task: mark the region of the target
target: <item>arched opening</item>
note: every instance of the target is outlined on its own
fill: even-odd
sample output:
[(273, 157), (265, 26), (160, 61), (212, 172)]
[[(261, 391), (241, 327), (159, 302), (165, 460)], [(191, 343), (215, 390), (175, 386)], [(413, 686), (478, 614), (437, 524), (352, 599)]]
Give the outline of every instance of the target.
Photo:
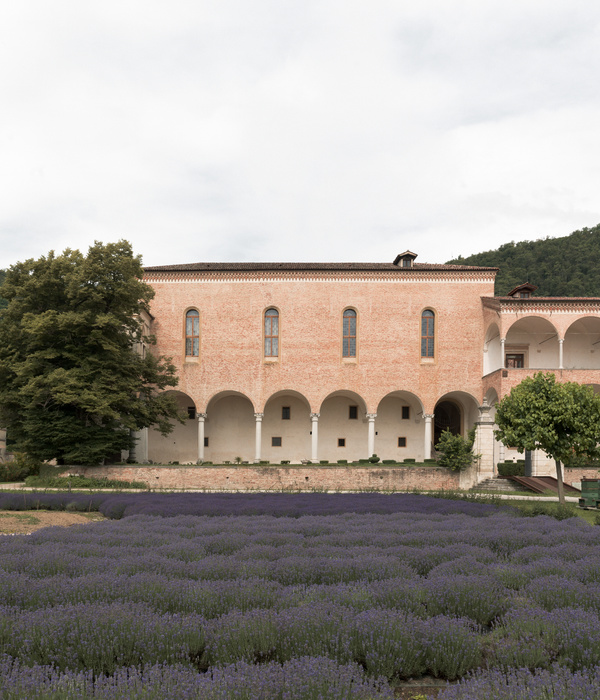
[(195, 402), (189, 395), (178, 391), (165, 392), (175, 398), (179, 412), (185, 417), (185, 422), (182, 424), (175, 420), (173, 431), (165, 437), (157, 430), (151, 428), (148, 432), (148, 458), (155, 463), (166, 464), (177, 462), (181, 464), (190, 463), (196, 463), (198, 456), (198, 437)]
[(344, 459), (349, 462), (368, 457), (368, 423), (366, 415), (366, 405), (362, 397), (351, 391), (341, 390), (328, 395), (321, 404), (318, 428), (319, 458), (333, 463)]
[(462, 414), (461, 407), (453, 401), (446, 400), (438, 403), (435, 408), (434, 431), (434, 444), (438, 443), (442, 432), (449, 429), (452, 434), (457, 435), (462, 434)]
[(262, 431), (262, 458), (273, 463), (279, 463), (285, 461), (298, 464), (303, 460), (311, 459), (311, 436), (310, 405), (306, 398), (298, 392), (291, 390), (284, 390), (273, 394), (265, 404)]
[(571, 324), (565, 335), (563, 349), (563, 368), (568, 369), (600, 369), (600, 319), (595, 317), (583, 317)]
[(240, 392), (232, 391), (223, 391), (212, 397), (207, 406), (205, 426), (205, 438), (204, 457), (205, 461), (211, 461), (216, 464), (227, 462), (233, 463), (237, 461), (250, 462), (254, 461), (255, 439), (255, 429), (256, 423), (253, 405), (249, 398)]
[(505, 351), (504, 366), (510, 369), (530, 368), (539, 369), (556, 369), (559, 365), (559, 350), (558, 335), (556, 329), (548, 320), (538, 317), (525, 317), (515, 322), (508, 330), (505, 341)]
[(467, 432), (471, 429), (477, 420), (479, 415), (479, 411), (478, 402), (469, 394), (459, 391), (455, 391), (442, 396), (438, 401), (435, 407), (434, 412), (433, 446), (437, 445), (442, 432), (448, 428), (453, 434), (466, 436)]
[(410, 392), (404, 391), (394, 391), (383, 397), (379, 403), (375, 423), (375, 452), (382, 459), (393, 459), (400, 462), (407, 458), (414, 458), (421, 462), (424, 457), (424, 433), (423, 406), (419, 398)]

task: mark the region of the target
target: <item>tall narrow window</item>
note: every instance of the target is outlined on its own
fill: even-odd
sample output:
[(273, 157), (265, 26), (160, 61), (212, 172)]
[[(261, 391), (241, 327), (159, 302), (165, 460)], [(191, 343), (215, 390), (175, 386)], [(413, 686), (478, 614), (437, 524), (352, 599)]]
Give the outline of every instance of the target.
[(435, 318), (434, 313), (430, 310), (426, 310), (422, 312), (421, 323), (421, 357), (430, 358), (434, 357), (434, 329)]
[(356, 310), (348, 309), (343, 312), (343, 357), (348, 358), (356, 357)]
[(196, 357), (199, 356), (199, 312), (193, 308), (186, 313), (186, 347), (185, 352), (186, 356)]
[(277, 310), (273, 308), (269, 308), (265, 313), (264, 340), (264, 357), (278, 357), (279, 322), (279, 314)]

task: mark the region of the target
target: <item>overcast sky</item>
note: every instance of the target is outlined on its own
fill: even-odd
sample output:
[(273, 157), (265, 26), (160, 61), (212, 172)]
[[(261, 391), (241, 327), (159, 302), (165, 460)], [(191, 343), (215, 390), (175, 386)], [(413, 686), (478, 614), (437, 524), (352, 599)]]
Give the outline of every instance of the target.
[(147, 265), (208, 261), (389, 261), (408, 248), (418, 254), (417, 262), (438, 262), (496, 247), (505, 242), (562, 235), (600, 223), (600, 3), (594, 0), (299, 0), (20, 0), (0, 5), (0, 267), (67, 247), (85, 250), (94, 241), (130, 240)]

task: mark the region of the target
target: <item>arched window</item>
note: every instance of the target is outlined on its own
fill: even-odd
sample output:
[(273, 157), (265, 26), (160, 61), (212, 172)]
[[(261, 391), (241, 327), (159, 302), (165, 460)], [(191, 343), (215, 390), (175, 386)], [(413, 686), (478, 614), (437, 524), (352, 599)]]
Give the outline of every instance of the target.
[(356, 357), (356, 343), (357, 337), (356, 333), (357, 325), (356, 326), (357, 316), (356, 312), (352, 309), (346, 309), (343, 314), (343, 357), (348, 358), (352, 358)]
[(279, 323), (279, 312), (274, 308), (270, 308), (265, 312), (264, 323), (264, 357), (278, 357)]
[(199, 357), (199, 311), (192, 309), (186, 313), (186, 338), (185, 353), (186, 357)]
[(435, 320), (435, 316), (432, 310), (426, 310), (422, 312), (421, 321), (421, 357), (428, 358), (434, 358)]

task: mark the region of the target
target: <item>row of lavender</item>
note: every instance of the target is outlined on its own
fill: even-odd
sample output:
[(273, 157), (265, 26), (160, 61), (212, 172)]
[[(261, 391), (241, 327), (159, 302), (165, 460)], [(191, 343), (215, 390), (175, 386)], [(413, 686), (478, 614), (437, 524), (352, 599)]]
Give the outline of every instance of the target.
[[(49, 682), (75, 689), (74, 682), (91, 683), (89, 674), (110, 674), (100, 684), (71, 697), (160, 697), (160, 673), (168, 679), (196, 678), (205, 690), (172, 697), (246, 697), (242, 678), (253, 674), (256, 683), (267, 683), (276, 697), (387, 697), (388, 689), (373, 679), (380, 674), (391, 680), (428, 673), (449, 679), (486, 665), (504, 671), (521, 667), (542, 668), (561, 663), (575, 683), (579, 668), (590, 674), (600, 659), (600, 547), (596, 530), (577, 520), (560, 522), (548, 518), (522, 519), (469, 502), (457, 505), (480, 516), (439, 514), (448, 502), (407, 496), (402, 512), (385, 515), (306, 516), (295, 519), (265, 516), (156, 518), (140, 516), (67, 530), (48, 529), (27, 537), (5, 538), (0, 553), (0, 649), (8, 656), (0, 680), (1, 697), (38, 697), (17, 692), (32, 674), (12, 662), (43, 665), (35, 671), (48, 679), (41, 686), (51, 692)], [(298, 664), (307, 656), (319, 671), (314, 677), (352, 677), (358, 696), (331, 686), (331, 695), (315, 689), (288, 691)], [(219, 667), (232, 684), (229, 695), (218, 695), (225, 680), (207, 687)], [(467, 685), (453, 689), (453, 698), (469, 698)], [(148, 694), (155, 682), (157, 695)]]
[(336, 494), (322, 493), (300, 494), (276, 493), (143, 493), (139, 494), (102, 492), (90, 493), (75, 492), (71, 493), (13, 491), (0, 493), (0, 510), (32, 510), (39, 509), (80, 511), (99, 511), (108, 518), (114, 519), (143, 514), (166, 517), (178, 515), (211, 516), (242, 515), (269, 515), (277, 517), (293, 517), (342, 514), (351, 512), (387, 514), (405, 512), (435, 513), (440, 514), (465, 513), (478, 518), (496, 512), (496, 506), (448, 498), (444, 500), (413, 494), (384, 494), (376, 493)]

